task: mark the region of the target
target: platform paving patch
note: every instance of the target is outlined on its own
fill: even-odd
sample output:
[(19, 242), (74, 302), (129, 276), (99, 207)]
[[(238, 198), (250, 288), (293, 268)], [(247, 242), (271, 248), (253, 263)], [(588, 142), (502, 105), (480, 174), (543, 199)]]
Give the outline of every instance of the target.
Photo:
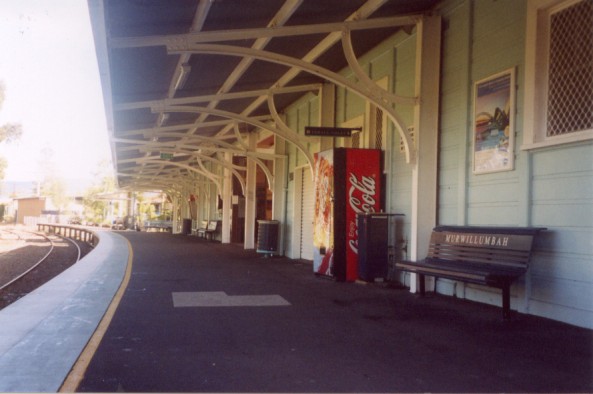
[(223, 292), (173, 292), (172, 295), (174, 307), (254, 307), (277, 306), (290, 306), (289, 302), (279, 295), (238, 295), (230, 296)]

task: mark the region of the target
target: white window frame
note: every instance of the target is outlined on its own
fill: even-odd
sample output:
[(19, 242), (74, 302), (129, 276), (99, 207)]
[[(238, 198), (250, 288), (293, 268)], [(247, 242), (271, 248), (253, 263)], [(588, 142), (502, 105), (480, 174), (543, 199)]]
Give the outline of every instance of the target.
[(522, 150), (528, 150), (588, 140), (593, 140), (593, 129), (569, 133), (556, 136), (547, 136), (546, 129), (547, 122), (546, 118), (547, 106), (548, 75), (547, 75), (549, 56), (549, 27), (551, 14), (581, 1), (582, 0), (528, 0), (527, 9), (525, 58), (525, 86), (523, 128), (524, 132)]

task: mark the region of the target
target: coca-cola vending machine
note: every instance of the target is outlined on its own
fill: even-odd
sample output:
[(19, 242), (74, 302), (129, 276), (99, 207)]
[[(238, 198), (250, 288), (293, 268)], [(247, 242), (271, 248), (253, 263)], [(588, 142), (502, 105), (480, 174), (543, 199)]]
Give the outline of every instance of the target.
[(372, 149), (335, 148), (316, 154), (315, 167), (314, 257), (314, 272), (319, 275), (326, 275), (341, 281), (353, 281), (357, 279), (358, 245), (357, 214), (377, 212), (381, 211), (381, 150)]

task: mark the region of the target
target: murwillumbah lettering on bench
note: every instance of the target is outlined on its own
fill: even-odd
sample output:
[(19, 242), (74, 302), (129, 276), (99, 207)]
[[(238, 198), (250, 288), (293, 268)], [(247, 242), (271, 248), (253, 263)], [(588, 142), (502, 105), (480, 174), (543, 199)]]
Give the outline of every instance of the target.
[(450, 245), (456, 245), (472, 247), (483, 247), (500, 249), (519, 250), (529, 251), (533, 240), (533, 236), (527, 235), (481, 233), (433, 232), (431, 236), (431, 243), (435, 244)]
[(483, 235), (457, 234), (445, 234), (445, 240), (447, 243), (462, 244), (474, 245), (487, 246), (501, 246), (506, 247), (509, 243), (509, 236)]

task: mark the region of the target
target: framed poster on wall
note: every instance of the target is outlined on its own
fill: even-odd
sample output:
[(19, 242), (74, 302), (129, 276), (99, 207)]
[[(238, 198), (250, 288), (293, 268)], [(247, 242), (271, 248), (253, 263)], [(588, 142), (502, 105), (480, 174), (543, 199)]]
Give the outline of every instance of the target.
[(474, 111), (472, 137), (473, 141), (473, 173), (478, 174), (514, 170), (514, 131), (515, 85), (515, 70), (512, 68), (476, 82), (474, 89)]

